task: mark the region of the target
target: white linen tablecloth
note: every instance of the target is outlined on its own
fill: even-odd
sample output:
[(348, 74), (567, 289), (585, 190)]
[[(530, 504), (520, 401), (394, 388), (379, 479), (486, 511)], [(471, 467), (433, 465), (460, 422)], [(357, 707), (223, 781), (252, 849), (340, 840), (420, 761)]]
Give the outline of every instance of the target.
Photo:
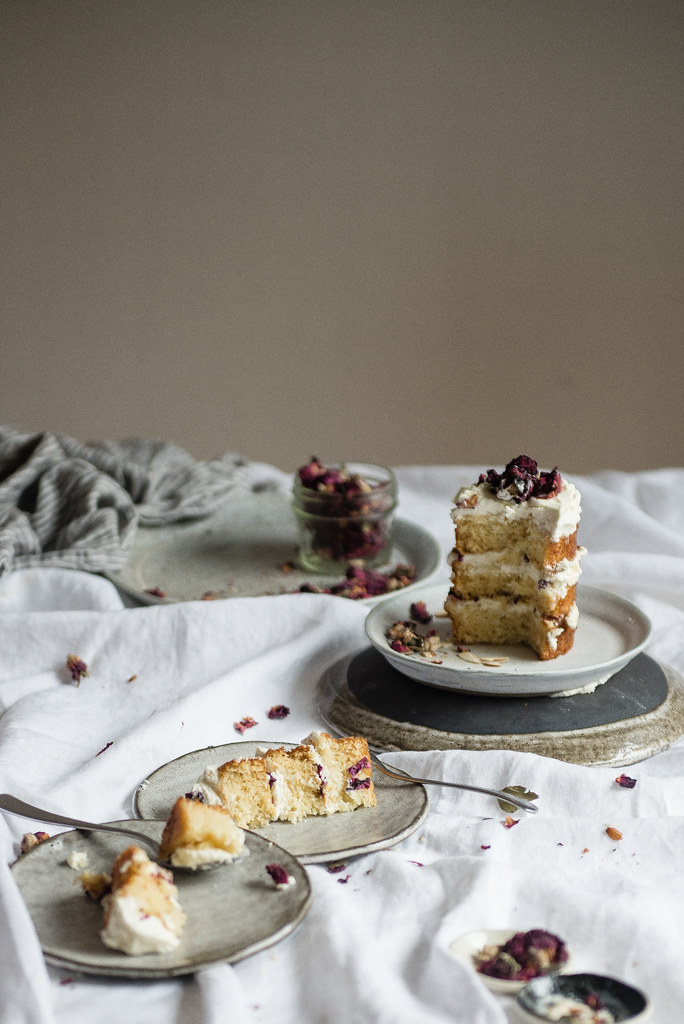
[[(631, 791), (615, 785), (616, 769), (582, 767), (527, 753), (442, 751), (393, 753), (390, 760), (421, 776), (457, 779), (498, 788), (519, 783), (539, 794), (539, 813), (505, 829), (504, 814), (493, 799), (457, 790), (430, 788), (431, 813), (417, 833), (390, 849), (350, 860), (344, 877), (311, 865), (313, 905), (297, 930), (277, 945), (232, 966), (221, 964), (184, 979), (136, 982), (101, 979), (46, 967), (27, 912), (9, 869), (25, 831), (60, 829), (0, 813), (0, 1021), (4, 1024), (135, 1023), (328, 1024), (363, 1020), (391, 1024), (502, 1024), (510, 1018), (510, 1002), (490, 993), (478, 977), (448, 954), (449, 942), (474, 928), (546, 928), (566, 938), (578, 968), (630, 980), (650, 995), (657, 1024), (681, 1024), (684, 1002), (681, 950), (684, 914), (684, 741), (626, 771), (638, 781)], [(284, 596), (127, 608), (113, 585), (97, 576), (69, 569), (33, 568), (14, 571), (0, 581), (0, 790), (64, 813), (101, 821), (132, 817), (132, 795), (139, 781), (160, 765), (190, 750), (241, 739), (232, 723), (248, 714), (260, 722), (245, 738), (295, 742), (322, 725), (313, 700), (321, 672), (338, 657), (364, 647), (364, 605), (324, 595)], [(582, 543), (587, 547), (582, 582), (612, 590), (636, 602), (654, 623), (648, 654), (684, 675), (684, 469), (629, 474), (610, 472), (574, 478), (583, 495)], [(399, 468), (400, 514), (431, 529), (447, 554), (451, 546), (450, 502), (459, 485), (474, 481), (480, 469), (453, 466)], [(69, 652), (84, 659), (90, 674), (76, 687), (65, 669)], [(276, 703), (291, 707), (288, 718), (269, 722), (265, 712)], [(607, 824), (622, 830), (623, 840), (615, 843), (605, 834)]]

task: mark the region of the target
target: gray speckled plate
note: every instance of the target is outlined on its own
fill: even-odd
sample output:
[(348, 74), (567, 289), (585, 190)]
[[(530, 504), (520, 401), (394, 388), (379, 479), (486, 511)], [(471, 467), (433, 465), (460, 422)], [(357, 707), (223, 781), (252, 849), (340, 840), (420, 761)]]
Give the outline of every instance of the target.
[[(307, 581), (327, 586), (343, 578), (342, 570), (337, 577), (314, 574), (295, 568), (285, 572), (282, 567), (297, 556), (297, 529), (289, 498), (281, 494), (262, 493), (230, 498), (220, 512), (204, 520), (137, 529), (125, 568), (105, 574), (125, 594), (144, 604), (174, 603), (211, 597), (218, 598), (261, 596), (295, 591)], [(445, 564), (445, 558), (436, 539), (419, 525), (395, 518), (393, 530), (393, 549), (387, 565), (409, 564), (415, 567), (416, 579), (404, 592), (426, 582)], [(384, 598), (365, 599), (370, 603)], [(161, 596), (149, 592), (157, 589)]]
[[(390, 847), (413, 833), (427, 816), (429, 805), (427, 794), (423, 786), (412, 783), (397, 782), (374, 771), (373, 779), (377, 800), (377, 806), (326, 816), (313, 816), (297, 823), (273, 822), (255, 832), (283, 847), (305, 864), (325, 863)], [(257, 748), (282, 746), (291, 749), (295, 744), (248, 741), (207, 748), (186, 754), (160, 767), (141, 783), (135, 794), (135, 811), (143, 818), (167, 818), (177, 797), (189, 791), (208, 764), (219, 765), (229, 760), (255, 756)]]
[[(179, 947), (171, 953), (133, 956), (106, 947), (98, 937), (104, 916), (99, 904), (84, 894), (78, 881), (79, 873), (68, 866), (65, 859), (74, 851), (86, 851), (90, 870), (110, 873), (114, 858), (133, 841), (126, 837), (103, 833), (67, 831), (39, 844), (12, 865), (12, 872), (31, 915), (47, 962), (51, 965), (88, 974), (145, 979), (165, 978), (191, 973), (217, 962), (235, 962), (274, 944), (292, 932), (304, 916), (311, 902), (311, 885), (305, 869), (292, 855), (252, 832), (247, 834), (248, 856), (232, 864), (207, 872), (188, 873), (176, 872), (174, 878), (187, 919)], [(295, 878), (295, 884), (277, 891), (264, 866), (277, 861)], [(157, 840), (161, 837), (164, 821), (129, 822)]]
[(410, 618), (410, 604), (415, 601), (424, 601), (432, 614), (442, 611), (449, 584), (434, 584), (416, 589), (408, 597), (399, 592), (370, 611), (366, 621), (366, 632), (369, 640), (390, 664), (405, 675), (430, 686), (485, 695), (510, 697), (552, 694), (597, 685), (606, 681), (644, 649), (650, 637), (651, 625), (647, 616), (628, 600), (598, 588), (579, 586), (577, 596), (580, 617), (572, 650), (555, 660), (541, 662), (530, 648), (521, 646), (476, 644), (468, 645), (472, 652), (481, 656), (504, 656), (507, 660), (501, 667), (489, 667), (462, 660), (451, 642), (451, 621), (447, 618), (435, 618), (430, 624), (438, 633), (443, 642), (437, 655), (441, 663), (431, 662), (417, 655), (408, 655), (392, 651), (386, 638), (386, 630), (394, 622)]

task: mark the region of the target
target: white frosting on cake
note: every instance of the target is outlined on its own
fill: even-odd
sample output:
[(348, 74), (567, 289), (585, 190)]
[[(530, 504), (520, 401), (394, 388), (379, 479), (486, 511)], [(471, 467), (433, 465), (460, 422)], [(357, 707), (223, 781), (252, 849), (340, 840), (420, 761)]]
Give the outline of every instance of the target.
[(100, 933), (103, 943), (109, 947), (134, 955), (170, 952), (179, 945), (179, 937), (159, 916), (146, 914), (132, 896), (109, 895), (102, 902), (108, 909), (108, 919), (106, 927)]
[(459, 556), (454, 550), (448, 555), (448, 564), (453, 567), (458, 564), (465, 573), (470, 570), (478, 574), (493, 576), (500, 580), (527, 578), (530, 581), (545, 580), (549, 588), (563, 593), (571, 586), (576, 584), (581, 574), (580, 560), (586, 552), (586, 548), (578, 547), (576, 558), (561, 560), (543, 571), (531, 563), (505, 561), (501, 551), (490, 551), (479, 553), (470, 553)]
[(575, 602), (565, 616), (565, 622), (567, 627), (571, 629), (576, 629), (579, 619), (579, 612), (577, 604)]
[(170, 859), (172, 866), (194, 869), (223, 862), (230, 862), (249, 853), (248, 848), (243, 848), (236, 852), (231, 852), (221, 847), (209, 846), (196, 847), (190, 846), (184, 847), (179, 845), (173, 852)]
[[(515, 502), (512, 495), (507, 491), (493, 492), (488, 483), (476, 484), (461, 488), (454, 499), (456, 507), (452, 509), (452, 519), (456, 524), (459, 518), (475, 514), (484, 514), (502, 517), (507, 520), (533, 518), (536, 524), (545, 530), (554, 542), (574, 533), (579, 523), (581, 515), (580, 493), (570, 481), (564, 480), (560, 494), (547, 498), (530, 497), (527, 501)], [(477, 503), (472, 506), (465, 504), (475, 499)]]
[(306, 745), (316, 747), (317, 745), (326, 734), (321, 730), (313, 730), (301, 741), (302, 745)]
[(271, 791), (274, 807), (274, 818), (279, 819), (281, 815), (286, 815), (289, 807), (289, 802), (286, 798), (287, 785), (280, 772), (272, 771), (268, 774), (271, 780)]
[(192, 788), (192, 792), (200, 794), (204, 799), (207, 804), (218, 805), (222, 805), (223, 801), (219, 795), (218, 788), (218, 766), (214, 765), (209, 765), (204, 770), (201, 776)]

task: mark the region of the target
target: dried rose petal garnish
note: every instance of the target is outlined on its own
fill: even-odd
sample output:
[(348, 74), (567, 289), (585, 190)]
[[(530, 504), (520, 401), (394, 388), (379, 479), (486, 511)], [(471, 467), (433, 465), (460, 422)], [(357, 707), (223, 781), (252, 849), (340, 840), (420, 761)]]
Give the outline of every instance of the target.
[(234, 723), (234, 729), (242, 735), (249, 727), (250, 729), (258, 724), (256, 720), (250, 716), (245, 716), (239, 721)]
[(514, 981), (525, 981), (557, 969), (568, 960), (568, 955), (565, 943), (560, 938), (542, 929), (533, 929), (526, 932), (515, 933), (508, 941), (499, 946), (492, 945), (484, 947), (473, 957), (477, 971), (491, 977)]
[(387, 573), (351, 565), (347, 568), (344, 579), (328, 587), (310, 583), (301, 584), (297, 593), (310, 593), (329, 594), (353, 600), (361, 600), (402, 589), (415, 581), (415, 569), (411, 566), (399, 564)]
[(285, 705), (275, 705), (270, 708), (267, 714), (267, 717), (272, 720), (282, 719), (286, 717), (290, 714), (290, 708)]
[(347, 770), (352, 777), (356, 777), (360, 771), (369, 770), (371, 766), (369, 760), (365, 755), (359, 761), (349, 767)]
[(295, 879), (278, 863), (266, 864), (266, 870), (272, 879), (277, 889), (283, 889), (295, 883)]
[(480, 475), (478, 484), (487, 483), (494, 494), (501, 498), (511, 499), (517, 504), (533, 498), (544, 499), (553, 497), (561, 492), (563, 485), (562, 478), (557, 466), (550, 472), (539, 471), (536, 461), (522, 454), (507, 464), (503, 472), (498, 474), (493, 468)]
[(420, 623), (425, 624), (429, 623), (432, 619), (432, 615), (427, 608), (425, 601), (417, 601), (410, 604), (410, 617)]
[(416, 622), (412, 620), (399, 620), (390, 625), (385, 632), (390, 648), (398, 653), (407, 654), (416, 654), (434, 661), (441, 640), (434, 628), (429, 629), (423, 634), (418, 631)]
[(505, 828), (509, 829), (518, 824), (520, 819), (514, 819), (511, 815), (507, 815), (503, 823)]
[(146, 588), (143, 592), (152, 596), (157, 597), (161, 599), (166, 597), (166, 592), (161, 588), (157, 586)]
[(90, 676), (86, 663), (81, 658), (74, 654), (68, 654), (66, 661), (66, 665), (71, 675), (73, 681), (79, 686), (82, 678)]
[(359, 773), (363, 771), (368, 771), (371, 767), (368, 758), (364, 756), (356, 763), (350, 766), (347, 771), (350, 776), (346, 788), (349, 791), (360, 789), (369, 789), (371, 784), (371, 779), (367, 777), (365, 778), (359, 778)]
[(615, 779), (616, 783), (623, 788), (633, 789), (636, 786), (637, 780), (629, 777), (623, 773)]

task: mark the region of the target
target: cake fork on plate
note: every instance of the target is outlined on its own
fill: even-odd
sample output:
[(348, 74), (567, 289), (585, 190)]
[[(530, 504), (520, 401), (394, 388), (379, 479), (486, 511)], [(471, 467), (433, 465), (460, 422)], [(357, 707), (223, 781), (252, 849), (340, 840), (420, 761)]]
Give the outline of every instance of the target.
[(370, 752), (370, 758), (374, 767), (389, 777), (400, 781), (409, 782), (425, 785), (432, 785), (456, 788), (492, 796), (499, 800), (534, 814), (538, 811), (538, 807), (529, 801), (512, 793), (464, 783), (441, 780), (428, 779), (412, 776), (401, 769), (386, 766), (375, 753)]

